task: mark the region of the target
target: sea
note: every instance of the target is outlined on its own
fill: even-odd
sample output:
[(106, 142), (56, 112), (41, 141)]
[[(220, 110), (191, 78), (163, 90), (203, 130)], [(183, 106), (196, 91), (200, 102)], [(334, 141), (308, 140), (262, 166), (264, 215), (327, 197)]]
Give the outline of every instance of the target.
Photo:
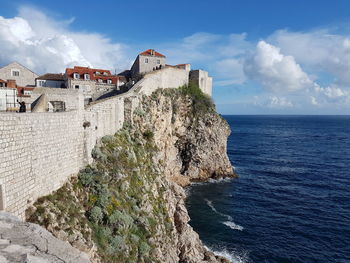
[(190, 224), (199, 235), (205, 246), (216, 253), (227, 257), (236, 263), (321, 263), (325, 262), (350, 263), (350, 116), (224, 116), (231, 128), (232, 132), (228, 139), (228, 156), (240, 178), (197, 183), (187, 189), (187, 206), (191, 220)]

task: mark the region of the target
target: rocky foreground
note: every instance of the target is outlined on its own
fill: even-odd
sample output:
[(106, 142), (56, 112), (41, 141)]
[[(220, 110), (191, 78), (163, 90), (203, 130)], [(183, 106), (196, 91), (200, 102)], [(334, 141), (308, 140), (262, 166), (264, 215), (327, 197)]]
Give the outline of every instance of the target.
[(85, 263), (90, 262), (88, 255), (74, 248), (68, 243), (58, 239), (45, 229), (38, 225), (21, 221), (16, 217), (4, 212), (0, 212), (0, 262), (3, 263), (24, 263), (22, 262), (31, 263), (40, 263), (49, 262), (60, 263), (64, 262), (79, 263)]
[(125, 108), (126, 118), (124, 128), (113, 136), (105, 136), (93, 150), (94, 163), (83, 170), (58, 191), (49, 196), (40, 198), (27, 213), (27, 220), (42, 225), (56, 237), (69, 243), (76, 249), (88, 255), (91, 262), (154, 262), (171, 263), (175, 262), (190, 263), (229, 263), (227, 259), (216, 255), (205, 249), (197, 234), (188, 223), (189, 218), (185, 205), (186, 196), (183, 187), (194, 181), (204, 181), (209, 178), (230, 177), (235, 176), (226, 153), (227, 137), (230, 131), (226, 121), (217, 114), (211, 101), (195, 87), (159, 90), (148, 97), (140, 97), (136, 109)]

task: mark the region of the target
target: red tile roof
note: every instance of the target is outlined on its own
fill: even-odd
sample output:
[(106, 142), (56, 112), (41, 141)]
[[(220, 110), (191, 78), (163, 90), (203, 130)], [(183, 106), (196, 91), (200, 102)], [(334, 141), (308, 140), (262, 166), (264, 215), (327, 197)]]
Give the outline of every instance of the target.
[[(90, 80), (95, 80), (97, 81), (99, 79), (106, 80), (110, 79), (112, 82), (112, 84), (116, 84), (118, 80), (118, 76), (114, 75), (113, 76), (109, 70), (99, 69), (97, 69), (86, 67), (75, 66), (74, 68), (67, 68), (65, 73), (68, 79), (73, 79), (73, 75), (74, 73), (78, 73), (80, 75), (80, 79), (84, 79), (84, 74), (89, 74), (90, 76)], [(99, 72), (99, 74), (96, 74), (96, 72)], [(106, 73), (106, 75), (103, 74)]]
[(7, 83), (7, 81), (5, 81), (1, 79), (0, 78), (0, 82), (3, 83)]
[(165, 57), (164, 55), (159, 53), (152, 49), (149, 49), (139, 54), (140, 55), (152, 56), (152, 51), (154, 52), (154, 56), (159, 57)]

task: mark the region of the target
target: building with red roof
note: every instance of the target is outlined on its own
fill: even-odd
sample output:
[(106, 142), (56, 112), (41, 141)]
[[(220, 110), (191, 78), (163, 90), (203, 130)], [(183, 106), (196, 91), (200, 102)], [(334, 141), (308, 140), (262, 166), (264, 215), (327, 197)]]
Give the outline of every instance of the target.
[(131, 74), (133, 78), (137, 78), (139, 75), (147, 73), (155, 70), (158, 69), (164, 68), (166, 64), (166, 57), (162, 54), (158, 52), (153, 49), (149, 49), (145, 51), (140, 53), (135, 60), (133, 65), (131, 68)]
[(118, 90), (120, 85), (118, 76), (111, 74), (110, 70), (101, 69), (97, 69), (88, 67), (75, 66), (72, 68), (67, 68), (65, 72), (66, 83), (66, 87), (70, 89), (78, 89), (82, 91), (87, 101), (94, 100), (104, 94), (109, 92), (113, 90)]

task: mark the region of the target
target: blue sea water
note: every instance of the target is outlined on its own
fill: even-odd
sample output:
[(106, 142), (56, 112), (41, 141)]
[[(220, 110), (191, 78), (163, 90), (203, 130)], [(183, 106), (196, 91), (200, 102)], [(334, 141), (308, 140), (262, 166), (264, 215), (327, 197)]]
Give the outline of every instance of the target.
[(208, 183), (198, 183), (188, 189), (187, 205), (191, 219), (190, 223), (199, 234), (205, 245), (215, 252), (228, 256), (235, 262), (277, 263), (350, 262), (350, 116), (224, 116), (231, 127), (232, 133), (228, 140), (228, 155), (239, 176), (237, 179)]

